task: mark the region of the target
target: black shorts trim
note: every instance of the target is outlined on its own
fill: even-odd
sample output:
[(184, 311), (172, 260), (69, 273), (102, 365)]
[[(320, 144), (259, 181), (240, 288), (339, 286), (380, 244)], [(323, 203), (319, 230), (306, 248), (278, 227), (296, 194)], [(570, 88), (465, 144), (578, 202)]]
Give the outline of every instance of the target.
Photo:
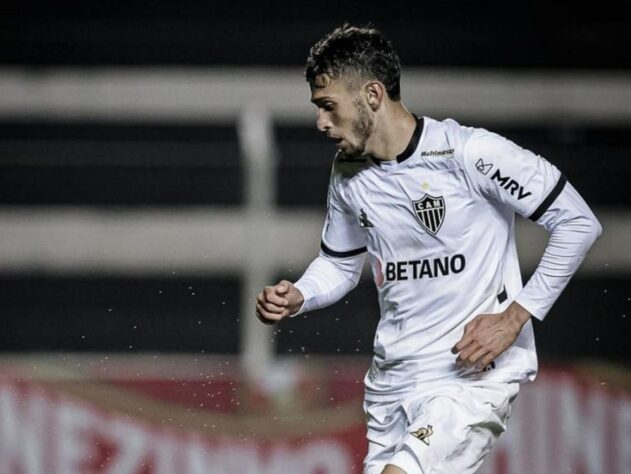
[(367, 251), (367, 247), (364, 247), (352, 250), (341, 252), (330, 249), (322, 240), (320, 246), (322, 251), (326, 254), (332, 257), (341, 258), (345, 258), (354, 256), (358, 255)]
[(502, 292), (500, 292), (497, 296), (498, 301), (500, 304), (506, 301), (508, 297), (507, 292), (505, 287), (504, 285)]
[(537, 221), (548, 209), (564, 188), (567, 181), (566, 177), (563, 175), (561, 175), (557, 183), (544, 200), (539, 206), (528, 218), (533, 221)]

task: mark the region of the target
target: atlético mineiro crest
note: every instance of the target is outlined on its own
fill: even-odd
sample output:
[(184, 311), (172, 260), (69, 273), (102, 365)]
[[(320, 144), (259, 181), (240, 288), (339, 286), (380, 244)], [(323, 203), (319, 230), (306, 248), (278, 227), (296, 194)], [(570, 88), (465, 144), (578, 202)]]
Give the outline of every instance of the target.
[(437, 197), (426, 194), (422, 199), (412, 202), (415, 213), (419, 221), (423, 228), (433, 235), (436, 235), (443, 223), (446, 209), (444, 198), (441, 196)]

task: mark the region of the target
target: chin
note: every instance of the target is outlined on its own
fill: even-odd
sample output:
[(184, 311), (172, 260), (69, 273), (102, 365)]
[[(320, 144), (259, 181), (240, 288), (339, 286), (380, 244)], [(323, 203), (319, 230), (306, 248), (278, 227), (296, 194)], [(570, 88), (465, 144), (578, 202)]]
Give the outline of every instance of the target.
[(340, 150), (346, 155), (350, 157), (358, 157), (363, 155), (363, 149), (360, 149), (356, 147), (343, 146), (345, 147), (340, 147)]

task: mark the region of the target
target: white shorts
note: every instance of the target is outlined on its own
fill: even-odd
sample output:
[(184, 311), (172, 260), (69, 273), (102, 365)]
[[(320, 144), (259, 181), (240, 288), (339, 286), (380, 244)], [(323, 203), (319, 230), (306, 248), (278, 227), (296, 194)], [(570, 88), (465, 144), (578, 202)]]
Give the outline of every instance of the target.
[(407, 474), (454, 473), (465, 474), (477, 472), (499, 436), (505, 430), (512, 403), (519, 390), (519, 384), (482, 381), (469, 383), (451, 382), (432, 386), (422, 392), (414, 392), (399, 400), (388, 402), (364, 401), (367, 423), (368, 453), (364, 462), (364, 474), (380, 474), (388, 463), (405, 470)]

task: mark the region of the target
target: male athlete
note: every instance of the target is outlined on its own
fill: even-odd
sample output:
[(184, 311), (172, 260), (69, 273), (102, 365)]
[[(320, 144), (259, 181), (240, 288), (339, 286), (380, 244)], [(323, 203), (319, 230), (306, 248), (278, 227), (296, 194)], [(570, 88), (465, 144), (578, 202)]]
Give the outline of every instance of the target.
[[(462, 126), (450, 119), (442, 121), (412, 114), (400, 101), (400, 62), (390, 43), (376, 30), (345, 25), (324, 37), (310, 50), (305, 73), (317, 111), (317, 127), (335, 142), (338, 152), (334, 160), (320, 254), (295, 284), (285, 281), (265, 288), (257, 297), (256, 315), (267, 324), (332, 304), (357, 285), (365, 256), (369, 255), (378, 294), (381, 314), (374, 342), (374, 358), (365, 378), (365, 403), (369, 449), (364, 464), (365, 474), (476, 473), (505, 425), (520, 383), (535, 379), (537, 364), (531, 317), (543, 319), (602, 230), (599, 223), (582, 198), (553, 164), (504, 138), (483, 129)], [(552, 235), (538, 267), (523, 289), (515, 246), (514, 217), (516, 212), (545, 227)]]

